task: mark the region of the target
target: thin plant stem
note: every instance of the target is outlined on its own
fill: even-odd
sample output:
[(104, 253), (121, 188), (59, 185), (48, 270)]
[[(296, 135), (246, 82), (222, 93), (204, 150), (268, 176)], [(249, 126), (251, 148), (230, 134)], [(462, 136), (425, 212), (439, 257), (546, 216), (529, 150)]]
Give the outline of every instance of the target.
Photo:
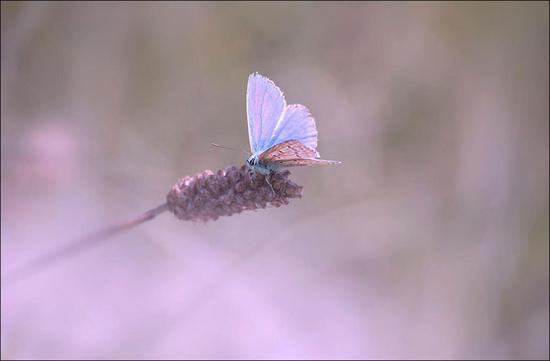
[(58, 261), (68, 257), (73, 256), (90, 247), (98, 244), (120, 233), (153, 219), (158, 215), (168, 210), (168, 205), (165, 203), (144, 213), (140, 216), (134, 219), (111, 226), (92, 233), (67, 244), (58, 249), (37, 258), (20, 268), (10, 272), (5, 277), (4, 282), (10, 284), (28, 277), (54, 264)]

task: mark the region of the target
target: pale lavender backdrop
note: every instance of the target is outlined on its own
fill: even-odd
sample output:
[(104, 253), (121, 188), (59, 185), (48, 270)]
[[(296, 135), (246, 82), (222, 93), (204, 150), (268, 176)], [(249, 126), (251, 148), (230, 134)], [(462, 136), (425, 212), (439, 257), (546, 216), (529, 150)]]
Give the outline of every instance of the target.
[(281, 208), (247, 213), (205, 224), (181, 222), (169, 214), (12, 287), (1, 286), (1, 355), (3, 359), (93, 358), (549, 358), (548, 137), (548, 3), (21, 3), (2, 2), (1, 49), (1, 228), (2, 274), (61, 244), (104, 225), (128, 218), (159, 204), (180, 176), (245, 162), (244, 154), (212, 148), (210, 142), (246, 149), (248, 145), (245, 105), (246, 76), (256, 70), (272, 78), (285, 92), (288, 102), (307, 104), (318, 122), (320, 155), (345, 161), (343, 165), (294, 170), (293, 179), (304, 186), (304, 198)]

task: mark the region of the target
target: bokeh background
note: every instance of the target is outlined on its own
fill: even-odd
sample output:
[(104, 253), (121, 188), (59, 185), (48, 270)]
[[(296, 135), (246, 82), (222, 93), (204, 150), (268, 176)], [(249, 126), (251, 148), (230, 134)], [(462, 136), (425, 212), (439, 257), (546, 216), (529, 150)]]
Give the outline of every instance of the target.
[(210, 142), (248, 149), (245, 102), (247, 75), (256, 70), (273, 79), (284, 91), (288, 102), (308, 105), (317, 122), (321, 156), (345, 161), (342, 166), (299, 168), (292, 173), (294, 181), (304, 186), (304, 197), (284, 207), (246, 213), (209, 223), (182, 222), (167, 213), (102, 245), (60, 263), (17, 284), (1, 284), (1, 354), (3, 359), (81, 358), (549, 358), (549, 168), (549, 2), (431, 3), (95, 3), (1, 2), (1, 234), (2, 276), (41, 254), (100, 227), (130, 218), (163, 202), (167, 192), (180, 176), (245, 162), (244, 154), (211, 147)]

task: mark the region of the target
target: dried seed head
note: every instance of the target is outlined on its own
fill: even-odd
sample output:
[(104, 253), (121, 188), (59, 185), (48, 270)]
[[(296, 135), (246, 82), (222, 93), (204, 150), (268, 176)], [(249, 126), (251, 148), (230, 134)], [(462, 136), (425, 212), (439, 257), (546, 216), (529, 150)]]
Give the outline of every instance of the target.
[(301, 198), (303, 188), (288, 179), (290, 172), (287, 170), (266, 176), (258, 173), (251, 173), (246, 165), (239, 168), (233, 166), (216, 172), (206, 170), (192, 177), (186, 176), (173, 186), (167, 197), (168, 209), (178, 218), (184, 220), (199, 220), (203, 221), (214, 220), (221, 216), (229, 216), (247, 210), (252, 210), (264, 208), (269, 205), (276, 207), (287, 204), (290, 198)]

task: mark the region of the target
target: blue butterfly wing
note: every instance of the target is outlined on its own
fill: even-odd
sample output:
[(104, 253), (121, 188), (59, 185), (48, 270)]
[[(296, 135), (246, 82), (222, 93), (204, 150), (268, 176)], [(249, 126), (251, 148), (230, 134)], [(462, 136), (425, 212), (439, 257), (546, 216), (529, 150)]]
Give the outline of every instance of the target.
[(275, 129), (269, 143), (272, 144), (278, 144), (290, 140), (296, 140), (309, 147), (316, 150), (317, 146), (317, 131), (314, 118), (311, 115), (309, 111), (305, 106), (298, 104), (294, 104), (286, 107), (286, 110), (283, 117)]
[(257, 73), (249, 75), (247, 90), (247, 112), (249, 139), (252, 153), (256, 154), (261, 152), (272, 146), (271, 140), (275, 129), (277, 125), (283, 117), (284, 112), (286, 108), (286, 102), (283, 94), (279, 88), (269, 79)]

